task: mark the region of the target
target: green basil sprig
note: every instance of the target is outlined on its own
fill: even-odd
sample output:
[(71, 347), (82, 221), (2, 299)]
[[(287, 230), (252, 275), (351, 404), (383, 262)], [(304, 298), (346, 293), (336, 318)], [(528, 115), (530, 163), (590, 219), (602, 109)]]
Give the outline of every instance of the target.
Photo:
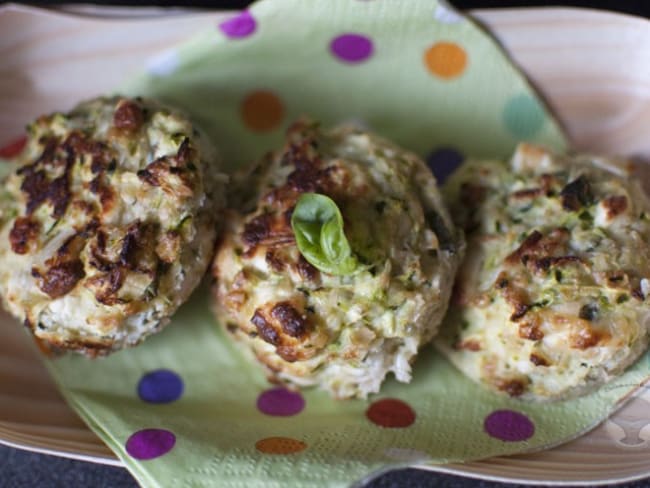
[(321, 271), (335, 275), (343, 275), (352, 273), (358, 267), (358, 262), (352, 253), (351, 248), (344, 232), (343, 219), (339, 209), (334, 201), (325, 195), (314, 193), (305, 193), (299, 198), (292, 215), (291, 224), (299, 251), (308, 262)]

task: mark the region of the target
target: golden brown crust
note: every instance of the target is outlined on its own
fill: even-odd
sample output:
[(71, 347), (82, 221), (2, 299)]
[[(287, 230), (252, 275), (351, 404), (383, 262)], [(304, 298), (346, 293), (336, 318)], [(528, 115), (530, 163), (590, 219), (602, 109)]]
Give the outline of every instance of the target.
[(519, 397), (525, 392), (527, 385), (526, 379), (507, 379), (505, 380), (498, 380), (496, 385), (498, 389), (506, 393), (512, 397)]
[(603, 205), (606, 210), (608, 219), (612, 219), (623, 213), (627, 210), (628, 206), (628, 201), (626, 197), (622, 195), (618, 195), (609, 197), (603, 200)]
[(30, 217), (18, 217), (15, 221), (9, 235), (9, 237), (11, 248), (16, 254), (25, 254), (35, 245), (40, 231), (40, 223), (34, 220)]
[(480, 342), (474, 339), (469, 338), (462, 341), (457, 342), (453, 347), (458, 350), (463, 349), (476, 352), (482, 349)]
[(37, 282), (38, 286), (41, 290), (52, 298), (58, 298), (70, 292), (85, 275), (83, 264), (78, 258), (74, 260), (55, 264), (42, 273), (35, 268), (32, 269), (33, 276), (37, 278)]
[(576, 211), (581, 209), (582, 207), (591, 203), (593, 199), (590, 183), (584, 175), (582, 175), (570, 182), (562, 189), (560, 193), (561, 203), (564, 210), (569, 211)]
[(116, 108), (113, 118), (113, 124), (118, 129), (130, 132), (135, 132), (141, 127), (144, 122), (144, 117), (143, 110), (140, 104), (133, 100), (124, 99), (119, 102)]
[(193, 193), (193, 189), (196, 185), (196, 169), (190, 162), (191, 156), (194, 152), (190, 145), (189, 138), (185, 138), (181, 144), (176, 155), (171, 157), (165, 156), (159, 158), (150, 163), (136, 174), (144, 182), (152, 186), (161, 188), (169, 195), (181, 197), (190, 197)]
[(256, 309), (251, 321), (260, 337), (266, 342), (276, 347), (277, 354), (286, 361), (293, 362), (308, 359), (315, 352), (306, 347), (311, 341), (310, 333), (313, 328), (310, 323), (308, 316), (297, 297), (294, 301), (288, 301), (270, 302)]
[(537, 353), (531, 353), (529, 357), (530, 361), (536, 366), (541, 366), (545, 367), (550, 365), (550, 363), (548, 359), (542, 355)]

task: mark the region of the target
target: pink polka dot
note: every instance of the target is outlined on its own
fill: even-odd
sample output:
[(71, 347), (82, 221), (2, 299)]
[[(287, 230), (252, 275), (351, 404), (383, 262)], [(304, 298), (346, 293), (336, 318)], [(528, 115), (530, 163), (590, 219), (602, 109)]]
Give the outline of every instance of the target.
[(220, 29), (229, 39), (239, 39), (247, 37), (251, 35), (256, 31), (257, 25), (256, 21), (249, 11), (245, 10), (237, 15), (219, 24)]
[(1, 148), (0, 149), (0, 158), (5, 158), (7, 159), (12, 158), (20, 154), (26, 146), (27, 140), (27, 136), (21, 136)]
[(332, 40), (329, 47), (332, 54), (341, 61), (354, 64), (363, 62), (372, 56), (374, 48), (371, 39), (363, 35), (354, 33), (347, 33), (336, 37)]
[(162, 429), (143, 429), (132, 434), (126, 442), (126, 451), (132, 457), (139, 460), (150, 460), (161, 456), (167, 453), (175, 446), (176, 438), (172, 432)]
[(305, 402), (300, 393), (291, 391), (282, 387), (278, 387), (264, 391), (258, 396), (257, 403), (257, 407), (262, 413), (273, 416), (291, 416), (300, 413), (304, 408)]
[(533, 422), (524, 414), (510, 410), (498, 410), (493, 412), (485, 418), (484, 425), (484, 429), (489, 436), (508, 442), (523, 441), (528, 439), (533, 436), (535, 429)]

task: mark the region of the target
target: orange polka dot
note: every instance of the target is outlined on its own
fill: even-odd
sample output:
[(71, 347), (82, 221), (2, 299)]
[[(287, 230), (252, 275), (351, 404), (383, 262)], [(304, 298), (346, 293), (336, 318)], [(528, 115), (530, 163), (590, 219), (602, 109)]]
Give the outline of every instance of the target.
[(276, 95), (269, 91), (261, 90), (248, 94), (243, 101), (241, 107), (241, 113), (244, 123), (248, 129), (257, 132), (265, 132), (275, 129), (281, 124), (284, 114), (284, 108), (282, 102)]
[(467, 54), (465, 50), (457, 44), (449, 42), (438, 42), (425, 51), (424, 58), (424, 62), (428, 70), (433, 74), (445, 79), (450, 79), (461, 75), (465, 70), (467, 63)]
[(415, 422), (416, 415), (412, 408), (406, 403), (397, 399), (388, 398), (377, 401), (370, 405), (366, 412), (366, 416), (370, 421), (379, 426), (389, 428), (404, 428), (409, 426)]
[(307, 444), (299, 440), (285, 437), (269, 437), (257, 441), (255, 445), (256, 449), (261, 452), (267, 454), (291, 454), (299, 452), (307, 448)]

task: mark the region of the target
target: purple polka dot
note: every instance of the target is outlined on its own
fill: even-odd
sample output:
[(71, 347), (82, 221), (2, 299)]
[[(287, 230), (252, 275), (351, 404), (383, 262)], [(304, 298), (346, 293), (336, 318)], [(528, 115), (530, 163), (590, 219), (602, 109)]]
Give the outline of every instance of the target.
[(183, 382), (179, 375), (169, 370), (160, 369), (145, 374), (140, 380), (138, 384), (137, 391), (139, 396), (143, 401), (151, 403), (168, 403), (177, 400), (183, 394), (184, 388)]
[(175, 446), (176, 438), (172, 432), (162, 429), (143, 429), (132, 434), (126, 442), (126, 449), (129, 455), (138, 460), (150, 460), (162, 456), (171, 450)]
[(257, 408), (264, 414), (275, 416), (289, 416), (299, 414), (304, 408), (305, 402), (300, 393), (294, 392), (281, 387), (277, 387), (264, 391), (258, 396), (257, 403)]
[(484, 426), (485, 431), (492, 437), (508, 442), (521, 441), (526, 440), (533, 436), (535, 429), (533, 422), (526, 415), (510, 410), (498, 410), (493, 412), (485, 418)]
[(427, 163), (439, 183), (443, 183), (462, 163), (464, 159), (463, 155), (455, 149), (450, 147), (441, 147), (430, 153), (427, 157)]
[(334, 56), (345, 62), (352, 63), (359, 63), (364, 61), (372, 55), (373, 51), (373, 43), (368, 37), (358, 34), (352, 33), (348, 33), (335, 37), (330, 44), (330, 50)]
[(237, 15), (219, 24), (220, 29), (228, 38), (235, 39), (245, 38), (253, 34), (257, 27), (256, 21), (249, 11), (245, 10)]

